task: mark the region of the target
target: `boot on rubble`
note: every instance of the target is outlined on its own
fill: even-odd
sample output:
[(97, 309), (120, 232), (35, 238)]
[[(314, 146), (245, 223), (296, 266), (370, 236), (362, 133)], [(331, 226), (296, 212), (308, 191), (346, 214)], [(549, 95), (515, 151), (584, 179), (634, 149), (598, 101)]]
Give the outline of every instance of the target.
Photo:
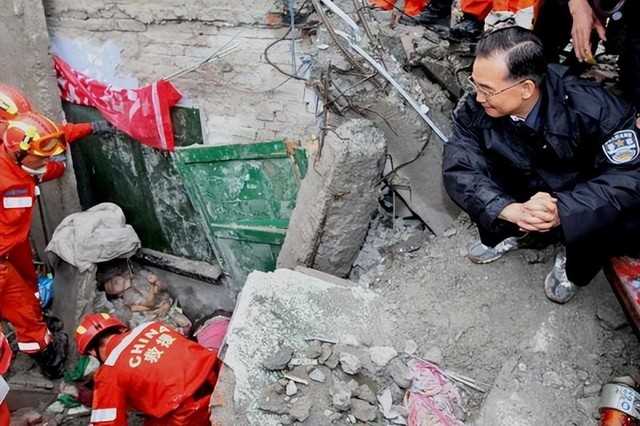
[(38, 365), (43, 375), (47, 378), (52, 380), (61, 378), (63, 376), (65, 369), (65, 363), (68, 352), (68, 335), (62, 331), (58, 331), (53, 334), (53, 339), (44, 350), (31, 356)]
[(420, 15), (415, 18), (418, 23), (425, 26), (435, 24), (447, 25), (451, 12), (452, 0), (432, 0)]
[(479, 37), (482, 33), (484, 24), (472, 15), (465, 14), (461, 21), (455, 25), (450, 29), (450, 36), (455, 39), (460, 40), (473, 40)]

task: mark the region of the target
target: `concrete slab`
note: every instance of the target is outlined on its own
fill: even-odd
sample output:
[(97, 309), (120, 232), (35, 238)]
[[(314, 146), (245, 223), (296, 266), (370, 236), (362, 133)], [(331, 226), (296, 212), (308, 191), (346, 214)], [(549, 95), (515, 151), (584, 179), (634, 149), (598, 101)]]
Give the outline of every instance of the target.
[(366, 236), (371, 216), (376, 210), (378, 191), (377, 182), (382, 172), (386, 151), (385, 140), (380, 130), (375, 127), (370, 120), (356, 119), (346, 122), (326, 136), (321, 154), (317, 160), (312, 159), (307, 175), (302, 182), (284, 243), (278, 258), (278, 267), (292, 268), (301, 265), (343, 277), (347, 276)]
[(279, 378), (278, 373), (265, 371), (260, 365), (283, 344), (299, 352), (308, 346), (304, 338), (321, 336), (338, 341), (345, 341), (353, 338), (376, 345), (388, 344), (393, 328), (394, 321), (383, 311), (381, 298), (372, 291), (353, 286), (343, 286), (290, 270), (279, 269), (272, 273), (255, 272), (250, 275), (240, 296), (228, 333), (224, 369), (221, 380), (225, 384), (236, 382), (231, 401), (229, 387), (225, 385), (226, 395), (216, 394), (223, 399), (221, 406), (214, 409), (213, 416), (216, 420), (234, 419), (234, 423), (220, 423), (225, 424), (275, 426), (281, 422), (281, 417), (261, 412), (257, 407), (264, 387)]

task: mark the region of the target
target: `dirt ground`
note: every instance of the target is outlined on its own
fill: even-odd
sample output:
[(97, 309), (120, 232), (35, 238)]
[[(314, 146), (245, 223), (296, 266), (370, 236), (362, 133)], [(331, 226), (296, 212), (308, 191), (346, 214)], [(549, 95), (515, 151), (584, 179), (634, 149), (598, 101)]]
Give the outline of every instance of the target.
[[(512, 407), (512, 418), (523, 417), (504, 424), (543, 425), (584, 425), (595, 424), (597, 398), (600, 388), (609, 378), (634, 372), (640, 352), (636, 338), (628, 325), (612, 330), (626, 322), (616, 299), (602, 273), (565, 306), (547, 301), (542, 288), (544, 278), (552, 266), (553, 247), (541, 251), (523, 250), (511, 253), (490, 265), (474, 265), (465, 257), (467, 245), (477, 237), (477, 230), (463, 214), (446, 236), (430, 239), (422, 232), (409, 230), (400, 223), (396, 232), (376, 222), (367, 240), (368, 254), (381, 253), (382, 267), (374, 268), (371, 286), (385, 295), (390, 313), (394, 312), (402, 319), (397, 325), (399, 339), (414, 339), (418, 344), (420, 354), (441, 348), (445, 367), (474, 378), (492, 391), (485, 394), (467, 389), (467, 423), (481, 425), (495, 424), (493, 418), (505, 417), (501, 411), (505, 401)], [(486, 400), (481, 419), (481, 405)]]

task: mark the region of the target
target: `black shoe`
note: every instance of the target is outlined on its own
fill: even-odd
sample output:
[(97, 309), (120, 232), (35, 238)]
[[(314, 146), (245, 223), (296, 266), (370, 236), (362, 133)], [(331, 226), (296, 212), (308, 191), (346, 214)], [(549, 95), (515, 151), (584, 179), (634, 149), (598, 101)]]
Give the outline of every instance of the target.
[(31, 355), (40, 368), (42, 374), (47, 378), (52, 380), (61, 378), (64, 374), (65, 368), (65, 363), (68, 351), (68, 336), (65, 332), (59, 331), (54, 333), (53, 339), (45, 349), (44, 351)]
[(462, 20), (457, 24), (453, 26), (450, 30), (450, 36), (456, 39), (474, 39), (478, 38), (481, 34), (483, 30), (483, 23), (477, 20), (476, 18), (469, 15), (465, 14)]
[(451, 5), (452, 1), (448, 0), (433, 0), (415, 20), (421, 25), (442, 24), (446, 25), (451, 12)]

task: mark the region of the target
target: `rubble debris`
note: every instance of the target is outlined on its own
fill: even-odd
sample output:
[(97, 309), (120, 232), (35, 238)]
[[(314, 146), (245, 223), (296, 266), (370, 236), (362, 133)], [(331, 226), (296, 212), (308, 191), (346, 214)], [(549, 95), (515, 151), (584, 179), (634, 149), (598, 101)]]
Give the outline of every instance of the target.
[(389, 363), (388, 369), (388, 373), (396, 384), (402, 389), (406, 389), (410, 387), (413, 375), (411, 371), (407, 365), (400, 359), (396, 358)]
[[(379, 378), (366, 367), (371, 364), (365, 348), (324, 342), (320, 344), (320, 356), (316, 358), (309, 357), (310, 352), (317, 352), (319, 336), (338, 342), (344, 341), (347, 334), (353, 335), (358, 341), (367, 340), (367, 336), (374, 335), (376, 339), (384, 339), (392, 335), (390, 314), (383, 311), (377, 293), (352, 285), (340, 285), (293, 271), (280, 269), (272, 273), (255, 272), (250, 275), (239, 298), (227, 337), (225, 363), (220, 380), (227, 382), (226, 376), (233, 376), (236, 388), (222, 396), (224, 400), (230, 395), (235, 399), (214, 407), (213, 415), (235, 420), (235, 424), (258, 424), (262, 426), (274, 426), (281, 422), (281, 415), (291, 415), (290, 408), (300, 399), (308, 398), (314, 403), (305, 424), (329, 424), (324, 410), (331, 410), (331, 415), (342, 413), (341, 422), (350, 414), (349, 410), (343, 412), (334, 407), (332, 390), (336, 381), (340, 381), (346, 394), (337, 403), (344, 409), (354, 399), (361, 384), (368, 383), (375, 394), (377, 388), (387, 385), (376, 381), (393, 381), (384, 371)], [(275, 374), (263, 367), (263, 362), (284, 346), (294, 349), (289, 358), (319, 361), (319, 365), (303, 365), (293, 366), (288, 362), (283, 370)], [(298, 392), (287, 400), (282, 384), (278, 384), (281, 393), (274, 392), (269, 385), (281, 379), (285, 377), (284, 386), (295, 376), (307, 381), (306, 386), (296, 382)], [(357, 356), (360, 364), (359, 375), (351, 376), (342, 371), (340, 356), (343, 352)], [(325, 381), (316, 381), (316, 369), (324, 374)], [(265, 396), (270, 397), (269, 404), (265, 404)], [(329, 309), (336, 315), (325, 315)], [(357, 313), (350, 306), (359, 306)], [(284, 413), (275, 415), (274, 410)], [(272, 411), (261, 410), (263, 406)]]
[(289, 381), (286, 387), (286, 394), (287, 396), (291, 396), (295, 395), (298, 391), (298, 389), (296, 383), (293, 381)]
[(390, 361), (398, 355), (397, 351), (391, 347), (371, 347), (369, 350), (370, 357), (374, 364), (381, 368), (386, 366)]
[(437, 347), (431, 347), (425, 351), (422, 357), (423, 360), (429, 361), (437, 365), (442, 365), (443, 363), (443, 356), (441, 348)]
[(185, 276), (204, 282), (215, 284), (219, 284), (219, 279), (222, 274), (221, 266), (216, 262), (215, 264), (183, 258), (154, 250), (146, 248), (142, 248), (135, 256), (136, 260), (145, 265), (154, 266)]
[(326, 380), (326, 376), (320, 369), (316, 368), (310, 372), (309, 377), (313, 380), (317, 382), (324, 383)]
[[(306, 352), (306, 356), (311, 359), (316, 359), (320, 358), (323, 354), (323, 347), (321, 342), (317, 340), (312, 340), (310, 343), (308, 348)], [(321, 363), (325, 361), (326, 361), (326, 357), (324, 360), (320, 361)]]
[(621, 307), (616, 303), (601, 303), (597, 305), (596, 315), (604, 327), (611, 330), (617, 330), (622, 328), (628, 324), (628, 322)]
[(309, 416), (313, 403), (309, 398), (301, 398), (294, 403), (293, 403), (289, 413), (292, 418), (300, 422), (304, 422)]
[(356, 356), (347, 352), (341, 352), (339, 358), (341, 367), (344, 372), (348, 374), (353, 375), (358, 374), (362, 365), (360, 359)]
[(366, 401), (358, 399), (352, 398), (351, 401), (352, 413), (354, 417), (358, 420), (365, 422), (372, 421), (376, 419), (377, 415), (377, 410), (375, 406)]
[(332, 388), (332, 402), (333, 406), (339, 411), (346, 411), (350, 409), (351, 405), (351, 399), (352, 393), (346, 384), (340, 381), (334, 381), (334, 384)]
[(295, 208), (292, 214), (287, 234), (278, 258), (278, 267), (293, 268), (298, 265), (306, 266), (342, 277), (347, 276), (366, 236), (371, 216), (377, 206), (377, 181), (382, 172), (386, 150), (386, 143), (381, 131), (368, 120), (355, 119), (346, 122), (327, 134), (322, 148), (301, 184)]
[[(414, 355), (417, 351), (418, 347), (417, 343), (413, 340), (412, 341), (411, 339), (406, 341), (405, 346), (403, 352), (409, 355)], [(440, 363), (434, 362), (432, 359), (431, 361), (437, 364), (439, 364)]]
[(375, 404), (377, 400), (376, 396), (369, 386), (370, 385), (364, 384), (363, 384), (359, 386), (357, 390), (354, 394), (354, 396), (364, 401), (371, 402), (369, 403)]
[(291, 360), (294, 353), (293, 349), (287, 346), (282, 346), (279, 350), (270, 357), (266, 359), (262, 362), (263, 367), (268, 370), (272, 371), (276, 371), (285, 369)]
[(542, 381), (543, 379), (543, 385), (547, 387), (552, 387), (561, 388), (564, 384), (559, 374), (553, 371), (548, 371), (543, 374)]

